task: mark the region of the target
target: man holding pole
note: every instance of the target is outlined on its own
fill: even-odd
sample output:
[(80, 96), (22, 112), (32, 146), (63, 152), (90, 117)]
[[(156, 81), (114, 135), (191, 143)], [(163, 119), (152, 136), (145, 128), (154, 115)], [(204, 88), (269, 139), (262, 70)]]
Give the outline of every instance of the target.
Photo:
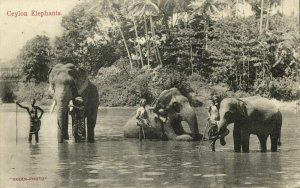
[[(29, 115), (30, 119), (30, 124), (29, 137), (28, 141), (31, 142), (32, 140), (32, 135), (35, 134), (35, 139), (37, 144), (39, 142), (39, 138), (38, 133), (40, 129), (41, 123), (41, 121), (40, 120), (44, 112), (40, 107), (35, 105), (36, 100), (34, 99), (33, 98), (31, 105), (31, 107), (22, 106), (19, 102), (16, 102), (17, 105), (22, 108), (26, 109)], [(38, 111), (40, 111), (40, 115), (38, 115)]]
[(148, 120), (148, 116), (145, 106), (146, 108), (146, 99), (141, 99), (140, 104), (140, 106), (137, 110), (136, 119), (138, 120), (137, 122), (137, 126), (140, 126), (139, 138), (140, 140), (145, 139), (144, 126), (146, 126), (151, 127)]

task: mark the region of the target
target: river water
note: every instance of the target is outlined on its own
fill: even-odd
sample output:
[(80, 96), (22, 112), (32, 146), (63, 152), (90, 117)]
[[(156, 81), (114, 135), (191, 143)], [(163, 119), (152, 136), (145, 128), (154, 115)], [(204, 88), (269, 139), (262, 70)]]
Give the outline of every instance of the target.
[[(299, 125), (300, 117), (300, 112), (290, 111), (283, 111), (282, 145), (277, 153), (260, 153), (258, 140), (255, 136), (251, 136), (250, 147), (250, 153), (233, 153), (233, 147), (232, 134), (227, 136), (227, 146), (216, 145), (216, 153), (210, 150), (208, 141), (201, 142), (189, 142), (146, 140), (141, 142), (137, 139), (127, 139), (122, 137), (122, 127), (134, 113), (134, 109), (100, 109), (95, 132), (96, 142), (92, 144), (86, 143), (75, 143), (71, 136), (71, 129), (69, 129), (70, 139), (68, 143), (58, 144), (56, 136), (57, 130), (55, 114), (45, 113), (42, 119), (42, 126), (40, 132), (40, 144), (28, 143), (28, 114), (19, 108), (17, 116), (17, 144), (16, 140), (16, 110), (14, 106), (1, 105), (0, 110), (1, 131), (0, 156), (1, 169), (0, 174), (0, 187), (114, 187), (273, 187), (300, 187), (300, 144), (300, 129)], [(206, 113), (207, 109), (200, 107), (197, 111), (200, 130), (203, 134), (205, 127)], [(270, 149), (270, 140), (267, 147)], [(232, 125), (229, 128), (232, 133)]]

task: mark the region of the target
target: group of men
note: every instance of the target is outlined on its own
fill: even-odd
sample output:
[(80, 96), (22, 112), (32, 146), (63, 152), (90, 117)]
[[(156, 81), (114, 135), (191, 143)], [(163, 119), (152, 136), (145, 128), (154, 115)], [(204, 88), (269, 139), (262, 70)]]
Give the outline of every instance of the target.
[[(85, 115), (84, 102), (82, 97), (77, 97), (74, 99), (69, 101), (69, 112), (72, 118), (72, 130), (75, 141), (76, 142), (80, 142), (84, 140), (85, 140), (86, 135), (85, 124)], [(38, 134), (40, 129), (41, 123), (41, 117), (43, 116), (44, 112), (40, 107), (35, 104), (37, 100), (33, 99), (31, 103), (31, 106), (27, 107), (22, 105), (18, 102), (16, 102), (17, 105), (22, 108), (27, 110), (30, 120), (29, 136), (28, 141), (31, 142), (32, 140), (32, 136), (35, 135), (35, 140), (37, 144), (39, 141), (39, 136)], [(51, 108), (51, 113), (54, 109), (55, 108)]]
[[(84, 140), (86, 136), (85, 123), (85, 119), (84, 115), (85, 111), (84, 106), (84, 102), (82, 97), (77, 97), (69, 102), (69, 111), (72, 118), (72, 126), (73, 134), (75, 142), (80, 142)], [(30, 119), (30, 123), (29, 136), (28, 141), (31, 142), (32, 140), (32, 135), (35, 135), (35, 139), (38, 144), (39, 138), (38, 133), (40, 129), (41, 123), (41, 117), (43, 116), (44, 112), (39, 106), (35, 105), (36, 101), (34, 98), (30, 107), (23, 106), (18, 102), (15, 103), (22, 108), (26, 109), (29, 115)], [(217, 123), (219, 119), (219, 98), (216, 96), (212, 96), (212, 104), (208, 110), (208, 120), (209, 128), (208, 135), (210, 140), (214, 140), (218, 139), (217, 127)], [(140, 128), (140, 137), (139, 135), (140, 140), (145, 139), (144, 129), (143, 131), (144, 126), (151, 127), (148, 118), (147, 112), (145, 108), (146, 106), (146, 100), (141, 98), (140, 106), (137, 110), (136, 116), (137, 124)]]

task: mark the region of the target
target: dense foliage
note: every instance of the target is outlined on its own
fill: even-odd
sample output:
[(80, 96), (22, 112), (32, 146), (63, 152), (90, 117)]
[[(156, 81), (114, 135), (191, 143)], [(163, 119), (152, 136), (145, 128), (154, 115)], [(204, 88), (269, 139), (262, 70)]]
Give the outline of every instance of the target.
[(21, 50), (21, 52), (18, 58), (23, 74), (23, 78), (25, 81), (29, 81), (40, 82), (47, 81), (47, 77), (49, 69), (51, 62), (51, 47), (49, 42), (49, 38), (47, 36), (39, 35), (34, 38), (28, 41), (25, 45)]
[[(73, 63), (84, 68), (90, 72), (92, 80), (97, 83), (100, 91), (101, 105), (114, 106), (135, 105), (141, 96), (151, 101), (163, 90), (172, 87), (176, 87), (186, 94), (192, 93), (203, 98), (210, 98), (206, 93), (228, 96), (260, 95), (285, 100), (294, 100), (300, 97), (299, 79), (300, 59), (299, 37), (298, 32), (297, 19), (284, 16), (280, 14), (271, 15), (271, 9), (281, 1), (273, 0), (265, 0), (263, 6), (259, 0), (237, 1), (205, 0), (202, 4), (197, 1), (158, 1), (154, 0), (126, 1), (91, 0), (76, 6), (68, 15), (64, 16), (61, 24), (64, 29), (63, 35), (55, 39), (53, 50), (53, 63)], [(46, 80), (45, 73), (51, 57), (45, 52), (50, 49), (47, 38), (39, 36), (28, 42), (22, 51), (20, 58), (26, 80), (34, 79), (40, 81)], [(237, 8), (249, 2), (254, 12), (253, 16), (246, 16)]]

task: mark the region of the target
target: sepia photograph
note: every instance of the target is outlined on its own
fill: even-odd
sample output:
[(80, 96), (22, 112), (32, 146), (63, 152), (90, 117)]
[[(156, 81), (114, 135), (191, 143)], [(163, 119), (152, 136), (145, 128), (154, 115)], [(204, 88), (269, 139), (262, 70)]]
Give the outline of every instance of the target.
[(296, 188), (300, 186), (300, 0), (0, 0), (0, 188), (89, 187), (118, 188), (128, 187), (215, 188), (247, 187), (262, 188)]

